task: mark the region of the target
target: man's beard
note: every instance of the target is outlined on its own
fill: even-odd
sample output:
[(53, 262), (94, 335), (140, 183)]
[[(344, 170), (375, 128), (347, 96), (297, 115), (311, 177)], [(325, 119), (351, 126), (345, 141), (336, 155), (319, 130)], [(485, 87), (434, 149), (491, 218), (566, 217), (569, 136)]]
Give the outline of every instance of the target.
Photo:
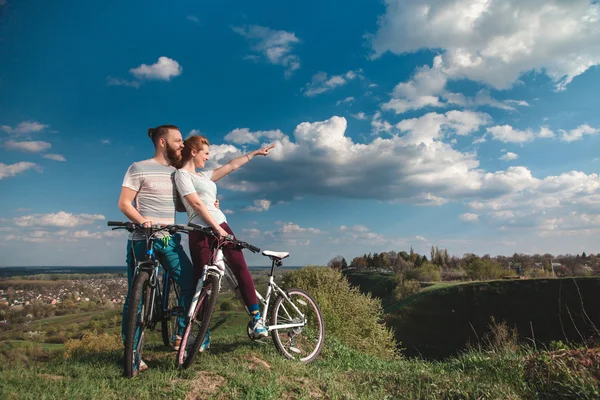
[(182, 158), (181, 153), (168, 146), (167, 147), (167, 158), (172, 166), (178, 163), (181, 159)]

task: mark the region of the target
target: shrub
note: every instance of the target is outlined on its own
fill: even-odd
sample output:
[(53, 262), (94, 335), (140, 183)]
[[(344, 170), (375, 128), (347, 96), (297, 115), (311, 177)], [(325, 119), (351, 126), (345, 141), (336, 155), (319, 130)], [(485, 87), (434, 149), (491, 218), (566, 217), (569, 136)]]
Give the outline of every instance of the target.
[(466, 265), (465, 269), (467, 274), (471, 280), (487, 280), (500, 279), (506, 276), (516, 276), (516, 273), (512, 270), (503, 267), (496, 262), (490, 259), (474, 258)]
[(600, 349), (568, 350), (545, 351), (534, 354), (525, 360), (524, 378), (535, 398), (554, 399), (596, 399), (600, 397), (598, 382), (600, 378)]
[(400, 300), (417, 293), (420, 291), (421, 287), (420, 283), (415, 280), (399, 279), (397, 284), (394, 290), (394, 296), (396, 300)]
[(224, 300), (220, 305), (220, 310), (223, 311), (229, 311), (233, 310), (233, 304), (228, 300)]
[(460, 281), (465, 280), (466, 276), (467, 278), (467, 273), (461, 268), (454, 269), (450, 269), (444, 268), (442, 271), (442, 281)]
[(410, 280), (416, 280), (422, 282), (430, 282), (434, 281), (436, 282), (441, 281), (442, 272), (440, 267), (436, 265), (428, 263), (424, 263), (419, 267), (411, 270), (406, 273), (406, 278)]
[(295, 271), (289, 272), (282, 277), (283, 285), (289, 288), (295, 287), (307, 290), (316, 300), (322, 312), (325, 322), (326, 335), (335, 336), (350, 347), (369, 354), (385, 358), (393, 358), (397, 356), (396, 344), (392, 330), (386, 327), (382, 320), (383, 312), (380, 300), (369, 295), (362, 295), (357, 287), (352, 287), (340, 271), (325, 267), (309, 266)]
[(122, 349), (123, 345), (121, 337), (115, 334), (109, 334), (105, 333), (101, 334), (87, 332), (89, 333), (85, 333), (81, 339), (74, 339), (68, 340), (65, 344), (65, 349), (64, 358), (67, 359), (78, 356), (90, 354), (104, 353), (107, 352)]

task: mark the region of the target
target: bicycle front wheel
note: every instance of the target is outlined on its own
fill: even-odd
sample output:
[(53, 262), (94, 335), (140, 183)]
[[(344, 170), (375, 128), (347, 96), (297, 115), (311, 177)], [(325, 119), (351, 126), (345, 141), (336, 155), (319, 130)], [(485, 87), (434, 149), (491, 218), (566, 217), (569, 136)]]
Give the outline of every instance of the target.
[(169, 278), (168, 281), (168, 291), (164, 314), (162, 316), (161, 326), (163, 342), (165, 346), (172, 346), (174, 338), (177, 333), (178, 321), (178, 316), (183, 312), (178, 305), (180, 294), (180, 290), (178, 285), (173, 279)]
[(149, 315), (151, 298), (149, 283), (149, 273), (145, 271), (139, 271), (135, 279), (131, 289), (128, 309), (126, 317), (126, 331), (124, 357), (124, 375), (129, 378), (133, 377), (138, 374), (145, 338), (145, 333), (146, 325), (150, 319)]
[(212, 315), (218, 295), (219, 285), (219, 278), (213, 275), (208, 275), (201, 291), (198, 302), (187, 324), (177, 356), (177, 362), (179, 367), (188, 368), (193, 362), (198, 353), (209, 327)]
[(320, 310), (315, 300), (306, 291), (296, 288), (286, 290), (289, 300), (282, 296), (278, 296), (273, 306), (271, 318), (271, 324), (275, 327), (290, 324), (304, 324), (304, 326), (289, 327), (271, 330), (271, 334), (276, 347), (286, 358), (298, 360), (307, 363), (313, 361), (319, 354), (323, 346), (325, 334), (324, 321)]

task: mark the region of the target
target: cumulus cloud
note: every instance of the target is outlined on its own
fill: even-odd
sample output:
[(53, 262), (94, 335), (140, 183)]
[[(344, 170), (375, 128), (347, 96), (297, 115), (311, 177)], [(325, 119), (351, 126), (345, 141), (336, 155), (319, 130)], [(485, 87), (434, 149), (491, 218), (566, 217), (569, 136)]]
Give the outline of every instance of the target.
[(42, 131), (48, 127), (48, 125), (43, 124), (36, 121), (25, 121), (20, 123), (14, 128), (8, 125), (4, 125), (0, 127), (6, 133), (19, 135), (23, 134), (34, 133)]
[(569, 131), (561, 130), (561, 134), (560, 139), (566, 142), (570, 142), (582, 139), (584, 135), (591, 135), (599, 133), (600, 131), (599, 129), (593, 128), (586, 124), (584, 124), (574, 129)]
[(349, 96), (342, 100), (337, 101), (336, 104), (337, 105), (344, 104), (342, 103), (351, 104), (354, 100), (355, 102), (355, 98), (351, 96)]
[(600, 62), (600, 9), (597, 3), (589, 0), (533, 0), (525, 2), (517, 0), (508, 0), (501, 2), (485, 0), (425, 0), (386, 0), (386, 13), (380, 17), (378, 30), (370, 39), (375, 58), (389, 51), (396, 54), (412, 53), (425, 48), (442, 50), (438, 66), (451, 80), (464, 78), (485, 83), (497, 89), (510, 88), (524, 72), (535, 71), (543, 73), (553, 80), (557, 90), (563, 90), (572, 80)]
[(56, 161), (62, 162), (66, 162), (66, 160), (64, 156), (59, 154), (47, 154), (43, 155), (43, 159), (44, 158)]
[(136, 78), (132, 80), (125, 79), (108, 76), (106, 79), (108, 85), (117, 86), (125, 86), (139, 88), (144, 81), (151, 80), (158, 80), (169, 81), (174, 77), (181, 75), (183, 70), (182, 66), (177, 61), (161, 55), (156, 63), (150, 65), (142, 64), (138, 67), (132, 68), (128, 71)]
[(260, 200), (255, 200), (254, 202), (254, 206), (250, 206), (244, 209), (244, 211), (259, 212), (265, 211), (269, 210), (269, 209), (271, 205), (271, 201), (264, 199)]
[(20, 162), (13, 164), (8, 165), (0, 162), (0, 180), (12, 177), (33, 168), (38, 170), (38, 172), (41, 172), (41, 168), (34, 163), (28, 162)]
[[(345, 85), (349, 82), (357, 78), (362, 78), (362, 69), (357, 71), (349, 71), (344, 74), (340, 75), (328, 76), (327, 73), (321, 71), (313, 75), (311, 82), (307, 83), (304, 89), (304, 95), (308, 97), (312, 97), (325, 92)], [(348, 99), (354, 99), (348, 97), (345, 101)]]
[(493, 98), (488, 90), (482, 89), (472, 98), (459, 93), (454, 93), (447, 90), (446, 86), (450, 78), (447, 72), (442, 69), (442, 56), (436, 56), (432, 67), (426, 66), (420, 67), (410, 80), (397, 84), (391, 95), (391, 99), (382, 105), (382, 110), (389, 110), (399, 114), (428, 107), (438, 108), (452, 105), (470, 108), (485, 106), (506, 110), (515, 110), (515, 105), (522, 106), (528, 105), (526, 101), (514, 100), (499, 101)]
[(168, 81), (172, 78), (181, 75), (183, 69), (178, 62), (162, 55), (155, 64), (149, 65), (143, 64), (135, 68), (130, 69), (130, 71), (137, 79), (158, 80), (164, 80)]
[(518, 154), (511, 152), (507, 152), (499, 158), (500, 160), (509, 161), (515, 160), (518, 159)]
[(51, 144), (47, 142), (41, 141), (25, 141), (17, 142), (12, 140), (8, 140), (4, 145), (5, 148), (9, 150), (13, 150), (17, 151), (35, 153), (41, 152), (51, 148)]
[(90, 224), (96, 221), (106, 219), (102, 214), (78, 214), (78, 215), (62, 211), (56, 213), (44, 214), (36, 214), (14, 218), (15, 225), (23, 227), (36, 226), (50, 226), (67, 228), (82, 225)]
[(382, 133), (389, 133), (392, 131), (393, 127), (389, 122), (383, 119), (380, 112), (376, 112), (373, 116), (371, 123), (371, 129), (372, 133), (378, 135)]
[(494, 140), (500, 141), (506, 143), (524, 143), (532, 141), (537, 138), (549, 138), (554, 137), (554, 133), (546, 127), (542, 127), (538, 133), (530, 129), (524, 130), (516, 129), (509, 125), (503, 125), (501, 126), (495, 126), (487, 128), (487, 133), (491, 135)]
[(236, 128), (227, 134), (224, 139), (229, 142), (237, 144), (258, 144), (261, 139), (265, 138), (269, 140), (280, 140), (285, 136), (280, 130), (260, 131), (252, 132), (247, 128)]
[(294, 33), (281, 30), (274, 30), (267, 27), (256, 25), (246, 25), (238, 27), (232, 27), (233, 31), (247, 39), (251, 43), (251, 47), (253, 51), (261, 55), (269, 62), (275, 65), (280, 65), (286, 68), (286, 76), (290, 76), (294, 71), (300, 68), (300, 60), (298, 56), (293, 53), (293, 47), (300, 42)]
[(476, 222), (479, 220), (479, 216), (478, 214), (468, 213), (464, 213), (459, 216), (460, 219), (466, 222)]

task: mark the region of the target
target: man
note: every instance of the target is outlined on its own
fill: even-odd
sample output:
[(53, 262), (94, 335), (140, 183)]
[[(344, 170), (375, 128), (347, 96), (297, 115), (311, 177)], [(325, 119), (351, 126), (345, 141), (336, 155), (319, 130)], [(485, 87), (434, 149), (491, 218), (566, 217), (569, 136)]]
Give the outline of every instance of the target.
[[(128, 169), (125, 175), (118, 204), (120, 209), (132, 222), (141, 224), (146, 227), (156, 224), (175, 224), (175, 219), (177, 196), (173, 183), (172, 176), (176, 169), (172, 166), (181, 159), (181, 151), (184, 147), (182, 136), (178, 128), (173, 125), (162, 125), (148, 130), (148, 136), (152, 139), (155, 149), (154, 157), (149, 159), (133, 163)], [(154, 241), (154, 251), (162, 266), (165, 267), (180, 287), (179, 306), (184, 308), (184, 314), (177, 317), (178, 327), (177, 335), (181, 335), (185, 327), (185, 317), (195, 289), (194, 284), (193, 268), (180, 243), (181, 238), (179, 234), (171, 236), (165, 232), (160, 240)], [(130, 287), (136, 262), (143, 259), (145, 255), (145, 243), (143, 234), (134, 232), (130, 237), (127, 244), (128, 291)], [(126, 321), (129, 293), (128, 293), (123, 310), (122, 335), (125, 342)], [(142, 360), (138, 371), (142, 372), (148, 368)]]

